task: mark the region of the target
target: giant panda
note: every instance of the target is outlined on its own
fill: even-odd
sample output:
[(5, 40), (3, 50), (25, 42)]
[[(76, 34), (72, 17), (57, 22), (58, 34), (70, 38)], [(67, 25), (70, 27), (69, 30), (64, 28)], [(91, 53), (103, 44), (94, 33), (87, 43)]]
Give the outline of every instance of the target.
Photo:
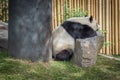
[(53, 48), (53, 52), (52, 57), (55, 59), (53, 60), (62, 61), (69, 61), (72, 57), (74, 54), (74, 48), (75, 40), (80, 38), (81, 39), (89, 38), (90, 37), (97, 36), (97, 33), (96, 32), (99, 28), (97, 23), (93, 17), (91, 16), (89, 17), (77, 17), (71, 18), (62, 23), (62, 24), (55, 29), (52, 33)]

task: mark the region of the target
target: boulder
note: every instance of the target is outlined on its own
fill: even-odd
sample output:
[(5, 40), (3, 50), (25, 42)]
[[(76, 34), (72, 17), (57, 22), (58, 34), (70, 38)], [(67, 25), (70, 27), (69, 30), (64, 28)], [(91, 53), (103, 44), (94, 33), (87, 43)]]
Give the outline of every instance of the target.
[(96, 62), (98, 53), (102, 47), (104, 40), (103, 36), (99, 33), (98, 36), (93, 37), (84, 39), (77, 39), (75, 42), (75, 47), (73, 59), (72, 58), (73, 63), (74, 63), (81, 67), (88, 67), (94, 65)]
[(8, 49), (8, 24), (3, 22), (0, 22), (0, 47), (3, 48)]
[(4, 30), (8, 30), (8, 23), (2, 22), (0, 22), (0, 31), (1, 29)]

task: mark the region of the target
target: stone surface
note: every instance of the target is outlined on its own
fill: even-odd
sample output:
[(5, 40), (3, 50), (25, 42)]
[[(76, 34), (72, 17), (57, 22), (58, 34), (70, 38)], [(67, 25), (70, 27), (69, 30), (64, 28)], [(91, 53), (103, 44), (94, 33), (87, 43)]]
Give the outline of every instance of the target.
[(26, 59), (34, 61), (49, 61), (52, 57), (52, 45), (50, 41), (52, 32), (51, 26), (51, 22), (52, 8), (51, 9), (52, 4), (52, 0), (9, 0), (9, 38), (8, 42), (9, 46), (8, 45), (9, 50), (9, 54), (14, 57), (17, 58), (22, 59)]
[(3, 22), (0, 22), (0, 47), (3, 48), (8, 49), (8, 24)]
[(94, 65), (97, 59), (97, 38), (98, 40), (97, 36), (93, 37), (84, 39), (77, 39), (75, 45), (75, 49), (73, 58), (73, 62), (79, 66), (84, 67), (86, 67)]
[(72, 58), (73, 63), (77, 64), (79, 66), (84, 67), (88, 67), (94, 65), (96, 63), (97, 57), (98, 54), (103, 45), (104, 39), (104, 38), (101, 32), (97, 32), (97, 36), (89, 38), (83, 39), (77, 39), (75, 43), (75, 47), (73, 59)]
[(0, 30), (0, 47), (7, 49), (8, 49), (8, 31), (6, 30)]
[(63, 27), (59, 26), (52, 32), (53, 46), (53, 56), (58, 53), (65, 49), (72, 49), (74, 52), (74, 46), (75, 42), (72, 36), (69, 35)]
[(2, 22), (0, 22), (0, 30), (8, 30), (8, 23)]

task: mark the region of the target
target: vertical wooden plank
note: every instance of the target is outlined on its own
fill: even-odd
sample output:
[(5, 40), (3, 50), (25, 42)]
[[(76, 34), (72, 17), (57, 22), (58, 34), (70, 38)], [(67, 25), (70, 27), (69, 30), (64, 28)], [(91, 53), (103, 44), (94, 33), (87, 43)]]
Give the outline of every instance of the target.
[(77, 0), (77, 8), (81, 8), (79, 6), (79, 1), (81, 0)]
[(76, 10), (77, 9), (76, 0), (74, 0), (74, 9)]
[(54, 30), (54, 22), (55, 24), (54, 19), (55, 19), (54, 16), (54, 11), (55, 13), (54, 8), (54, 0), (52, 0), (52, 30)]
[[(1, 12), (2, 14), (1, 10), (2, 12), (2, 7), (1, 0), (0, 1), (0, 15), (2, 15)], [(0, 17), (0, 22), (2, 20)]]
[(85, 10), (85, 0), (83, 0), (82, 4), (82, 8), (84, 12)]
[(56, 13), (57, 11), (56, 7), (57, 3), (56, 5), (56, 0), (53, 0), (53, 4), (54, 2), (53, 6), (54, 14), (53, 13), (54, 23), (54, 29), (57, 25), (57, 16), (56, 18), (57, 13)]
[(2, 17), (2, 21), (4, 21), (3, 18), (3, 14), (4, 16), (3, 11), (3, 0), (1, 2), (1, 7), (2, 9), (1, 10), (2, 14), (1, 12)]
[(60, 13), (61, 15), (60, 11), (60, 7), (61, 5), (60, 4), (60, 0), (57, 0), (57, 23), (58, 21), (57, 26), (60, 25)]
[[(99, 22), (98, 22), (101, 27), (101, 29), (103, 29), (102, 22), (102, 0), (98, 0), (98, 13), (99, 11), (98, 16), (99, 16), (98, 19)], [(103, 46), (100, 52), (101, 53), (103, 53)]]
[(69, 8), (71, 13), (72, 7), (72, 5), (73, 1), (71, 0), (69, 0)]
[(7, 10), (8, 12), (7, 7), (8, 7), (7, 4), (8, 4), (7, 0), (5, 2), (5, 21), (7, 21), (7, 15), (8, 17)]
[(89, 1), (87, 0), (86, 1), (85, 5), (86, 9), (84, 10), (88, 11), (88, 5), (90, 4), (88, 4), (90, 0)]
[(82, 0), (80, 0), (80, 6), (82, 9)]
[(88, 0), (85, 0), (85, 9), (87, 12), (88, 8)]
[(92, 5), (91, 3), (92, 7), (92, 10), (93, 8), (92, 12), (93, 10), (92, 15), (95, 19), (95, 15), (94, 12), (95, 8), (94, 1), (96, 0), (92, 0)]
[(82, 0), (80, 0), (80, 6), (83, 10), (82, 1)]
[[(106, 34), (106, 41), (109, 42), (109, 33), (110, 35), (109, 28), (109, 0), (106, 0), (106, 5), (105, 3), (106, 7), (106, 15), (105, 13), (106, 17), (106, 27), (105, 25), (107, 33)], [(110, 52), (109, 47), (109, 46), (110, 45), (106, 46), (106, 54), (110, 54), (109, 50)]]
[(113, 30), (113, 35), (114, 33), (113, 38), (114, 45), (112, 46), (114, 46), (114, 50), (113, 54), (116, 54), (116, 46), (115, 48), (116, 44), (115, 45), (116, 41), (115, 43), (116, 39), (115, 30), (116, 29), (115, 24), (115, 0), (113, 2), (114, 13), (113, 11), (113, 21), (114, 19), (113, 25), (114, 23)]
[(90, 5), (90, 10), (91, 8), (90, 12), (91, 11), (90, 13), (93, 17), (93, 0), (91, 0)]
[(77, 6), (77, 10), (79, 7), (79, 0), (76, 1)]
[(71, 5), (71, 10), (75, 9), (74, 8), (74, 0), (71, 0), (72, 4)]
[(96, 13), (95, 15), (96, 8), (95, 1), (97, 0), (93, 0), (93, 15), (96, 21)]
[(53, 0), (52, 1), (52, 31), (54, 27), (53, 24), (53, 11), (54, 13), (53, 8)]
[(112, 19), (111, 24), (111, 34), (112, 32), (111, 39), (111, 44), (112, 42), (111, 49), (113, 55), (114, 51), (114, 42), (113, 37), (114, 39), (113, 35), (114, 35), (113, 29), (114, 25), (113, 22), (114, 24), (113, 13), (113, 8), (114, 10), (113, 5), (113, 0), (111, 0), (111, 21)]
[(55, 3), (55, 24), (56, 22), (55, 28), (57, 25), (57, 21), (58, 23), (57, 18), (57, 1), (59, 0), (56, 0)]
[[(105, 0), (102, 0), (102, 26), (104, 31), (105, 29), (105, 18), (106, 20), (105, 15)], [(107, 46), (104, 46), (103, 51), (104, 55), (106, 52), (105, 51), (106, 47)], [(105, 42), (106, 40), (106, 33), (104, 34), (105, 38)]]
[(57, 25), (55, 26), (58, 26), (58, 1), (60, 0), (56, 0), (56, 21)]
[(112, 11), (111, 13), (112, 9), (111, 11), (112, 8), (111, 7), (112, 2), (111, 4), (111, 0), (109, 0), (109, 4), (108, 2), (109, 6), (109, 28), (110, 34), (109, 34), (110, 46), (109, 45), (110, 51), (109, 51), (111, 55), (112, 53), (112, 43), (111, 45), (112, 41), (112, 36), (111, 38), (112, 34), (112, 29), (111, 31), (112, 27), (111, 29), (112, 25), (111, 27), (112, 23), (112, 19), (111, 21), (112, 14), (111, 16)]
[(96, 20), (98, 23), (98, 0), (95, 0), (95, 8), (96, 6), (95, 11)]
[(83, 0), (82, 5), (83, 3), (83, 11), (85, 11), (85, 0)]
[(91, 5), (91, 0), (89, 0), (88, 3), (88, 16), (92, 15), (90, 14), (91, 12), (90, 3)]
[[(118, 1), (119, 5), (118, 4), (119, 11), (118, 9), (119, 19), (118, 21), (119, 25), (118, 23), (119, 31), (119, 35), (118, 33), (119, 39), (118, 38), (119, 42), (118, 45), (119, 43), (119, 47), (117, 48), (120, 48), (120, 4), (120, 0), (118, 0), (119, 2)], [(119, 55), (120, 53), (120, 49), (119, 50)]]
[(119, 26), (118, 21), (118, 0), (115, 0), (115, 28), (116, 26), (115, 30), (116, 40), (115, 39), (116, 49), (116, 54), (118, 54), (118, 48), (119, 50), (118, 45), (118, 31), (119, 33), (118, 28), (118, 24)]
[(115, 23), (115, 0), (111, 3), (113, 3), (113, 7), (114, 11), (112, 11), (113, 13), (113, 27), (112, 25), (113, 29), (113, 44), (114, 42), (113, 48), (114, 52), (113, 50), (113, 54), (116, 54), (116, 46), (115, 48), (116, 44), (115, 40), (116, 42), (116, 38), (115, 31), (116, 33), (115, 28), (116, 30)]
[(74, 0), (71, 0), (72, 4), (71, 5), (71, 12), (74, 8)]
[(64, 12), (64, 0), (61, 0), (61, 24), (63, 22), (63, 18)]
[[(102, 0), (99, 0), (99, 22), (102, 27), (102, 31), (103, 30), (102, 19)], [(101, 52), (104, 53), (104, 47), (103, 47)]]
[(115, 13), (114, 5), (114, 1), (112, 0), (112, 21), (113, 19), (112, 24), (112, 44), (113, 42), (112, 49), (112, 54), (114, 54), (115, 50), (114, 44), (115, 46), (114, 39), (114, 25), (115, 27), (114, 22), (114, 11)]

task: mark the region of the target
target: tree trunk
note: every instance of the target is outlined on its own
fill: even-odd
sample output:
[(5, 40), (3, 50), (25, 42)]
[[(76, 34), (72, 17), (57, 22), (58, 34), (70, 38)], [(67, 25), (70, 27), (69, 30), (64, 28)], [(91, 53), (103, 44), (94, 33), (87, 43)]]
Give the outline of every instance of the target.
[(51, 16), (52, 10), (51, 8), (52, 4), (52, 0), (9, 0), (9, 35), (8, 42), (9, 54), (14, 57), (17, 58), (22, 59), (26, 59), (34, 61), (49, 61), (51, 58), (52, 53), (51, 51), (52, 45), (50, 41), (51, 33), (52, 32), (51, 27)]

